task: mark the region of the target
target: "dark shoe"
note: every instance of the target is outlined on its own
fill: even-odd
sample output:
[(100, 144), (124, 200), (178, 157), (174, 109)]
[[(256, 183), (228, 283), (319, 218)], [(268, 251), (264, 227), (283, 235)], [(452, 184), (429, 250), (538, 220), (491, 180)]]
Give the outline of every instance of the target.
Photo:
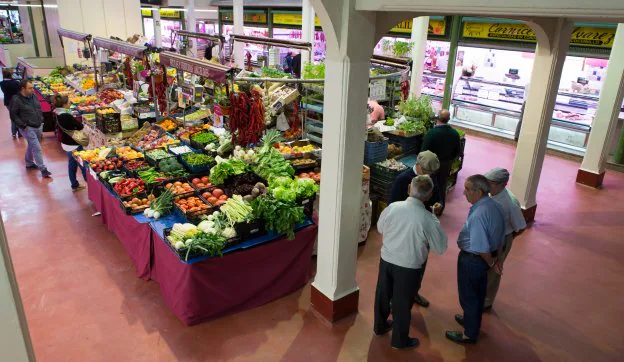
[(78, 185), (77, 187), (73, 188), (72, 187), (72, 192), (77, 192), (85, 189), (86, 187), (83, 185)]
[(37, 166), (33, 164), (34, 165), (27, 165), (26, 168), (27, 170), (38, 169), (38, 166)]
[(13, 134), (12, 137), (13, 139), (17, 139), (18, 136), (15, 134)]
[(43, 171), (42, 172), (42, 177), (45, 178), (51, 178), (51, 174), (52, 175), (50, 171), (46, 170), (45, 170)]
[(409, 338), (407, 344), (404, 346), (400, 347), (396, 346), (392, 346), (393, 349), (401, 350), (406, 349), (410, 349), (418, 347), (419, 345), (420, 344), (418, 339), (416, 338)]
[(459, 344), (476, 344), (477, 341), (473, 339), (468, 338), (464, 336), (463, 332), (459, 331), (447, 331), (445, 334), (447, 339), (448, 339)]
[(428, 300), (419, 294), (415, 297), (414, 302), (417, 304), (425, 308), (429, 307), (430, 304)]
[(390, 320), (386, 322), (386, 325), (383, 330), (379, 331), (374, 331), (374, 335), (378, 337), (382, 336), (389, 332), (392, 328), (393, 326), (393, 322), (394, 321)]
[(461, 315), (457, 314), (454, 316), (455, 320), (459, 325), (464, 326), (464, 317)]
[(488, 312), (492, 310), (492, 305), (488, 306), (484, 306), (483, 310), (484, 314), (486, 312)]

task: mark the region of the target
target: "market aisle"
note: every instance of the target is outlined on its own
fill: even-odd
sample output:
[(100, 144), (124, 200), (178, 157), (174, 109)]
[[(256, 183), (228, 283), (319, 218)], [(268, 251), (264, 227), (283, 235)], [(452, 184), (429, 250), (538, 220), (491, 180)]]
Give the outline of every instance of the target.
[[(23, 165), (24, 142), (10, 140), (7, 112), (0, 110), (0, 141), (0, 203), (37, 358), (45, 362), (66, 361), (389, 361), (615, 361), (624, 353), (618, 319), (624, 312), (621, 302), (621, 287), (624, 283), (622, 214), (624, 210), (624, 175), (607, 172), (604, 192), (574, 185), (578, 163), (547, 157), (538, 197), (537, 223), (517, 240), (506, 266), (504, 279), (494, 312), (485, 316), (483, 337), (478, 346), (459, 347), (444, 339), (444, 330), (457, 327), (452, 315), (459, 310), (456, 288), (456, 248), (454, 241), (469, 209), (459, 187), (451, 193), (449, 206), (442, 221), (451, 241), (449, 251), (443, 257), (431, 256), (422, 292), (433, 304), (428, 310), (413, 308), (412, 334), (420, 338), (422, 345), (414, 351), (398, 352), (390, 349), (388, 337), (374, 338), (372, 334), (372, 310), (378, 263), (380, 241), (377, 233), (372, 233), (368, 243), (359, 249), (358, 280), (361, 289), (359, 314), (330, 328), (315, 317), (309, 306), (309, 286), (301, 291), (259, 308), (192, 327), (184, 327), (165, 307), (156, 282), (146, 282), (137, 278), (130, 260), (120, 243), (92, 213), (86, 192), (72, 193), (67, 179), (66, 158), (57, 142), (48, 135), (43, 145), (46, 162), (53, 174), (53, 180), (42, 181), (37, 172), (25, 172)], [(467, 142), (465, 167), (460, 176), (460, 184), (468, 174), (484, 171), (494, 166), (511, 167), (515, 150), (513, 146), (471, 136)]]

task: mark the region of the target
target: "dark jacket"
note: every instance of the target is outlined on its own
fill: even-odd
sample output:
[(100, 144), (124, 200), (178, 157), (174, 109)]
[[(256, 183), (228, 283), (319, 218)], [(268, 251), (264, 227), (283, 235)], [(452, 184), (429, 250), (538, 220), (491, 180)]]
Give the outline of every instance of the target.
[(25, 97), (18, 93), (12, 98), (10, 106), (10, 112), (12, 119), (18, 128), (24, 128), (28, 127), (39, 128), (43, 123), (43, 115), (39, 101), (33, 93), (30, 97)]
[(425, 135), (421, 149), (421, 151), (430, 151), (436, 154), (441, 163), (453, 161), (459, 156), (460, 150), (460, 137), (458, 132), (449, 125), (438, 125), (433, 128)]
[(291, 70), (294, 74), (296, 78), (301, 78), (301, 65), (302, 67), (301, 60), (301, 54), (299, 53), (293, 57), (291, 64)]
[[(74, 118), (71, 114), (67, 113), (62, 113), (57, 115), (57, 123), (65, 130), (70, 131), (77, 130), (81, 130), (84, 128), (83, 124)], [(65, 132), (61, 130), (62, 136), (61, 140), (62, 144), (74, 146), (74, 145), (78, 146), (79, 144)]]
[[(411, 183), (412, 179), (417, 176), (412, 167), (400, 173), (395, 180), (392, 186), (390, 203), (407, 200), (408, 196), (408, 188)], [(433, 183), (434, 181), (434, 186), (431, 198), (424, 204), (427, 210), (431, 211), (432, 207), (435, 203), (440, 201), (439, 196), (438, 187), (436, 183), (436, 178), (432, 177)]]
[(21, 89), (19, 81), (12, 79), (5, 79), (0, 82), (0, 88), (4, 95), (4, 105), (8, 108), (11, 100)]

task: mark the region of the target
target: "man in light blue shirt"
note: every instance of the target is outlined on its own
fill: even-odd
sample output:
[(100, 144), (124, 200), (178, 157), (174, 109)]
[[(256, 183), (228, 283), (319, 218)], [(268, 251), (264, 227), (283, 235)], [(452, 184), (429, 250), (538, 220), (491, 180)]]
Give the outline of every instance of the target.
[(460, 315), (455, 315), (456, 321), (464, 327), (464, 332), (458, 331), (446, 331), (446, 337), (454, 342), (475, 344), (479, 334), (487, 289), (487, 278), (488, 272), (495, 264), (497, 255), (502, 247), (505, 234), (505, 222), (503, 210), (499, 204), (489, 197), (489, 185), (487, 179), (482, 175), (474, 175), (467, 178), (464, 187), (464, 194), (467, 200), (472, 204), (466, 221), (458, 237), (458, 245), (461, 250), (458, 257), (457, 275), (459, 300), (464, 313)]

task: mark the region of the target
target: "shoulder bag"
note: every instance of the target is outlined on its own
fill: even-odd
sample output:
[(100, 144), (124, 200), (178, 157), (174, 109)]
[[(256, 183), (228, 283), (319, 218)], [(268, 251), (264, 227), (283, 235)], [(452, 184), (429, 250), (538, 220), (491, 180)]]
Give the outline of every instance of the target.
[(89, 146), (88, 145), (90, 141), (89, 136), (82, 130), (67, 130), (61, 126), (59, 122), (57, 120), (57, 124), (60, 129), (74, 140), (79, 145), (83, 147)]

